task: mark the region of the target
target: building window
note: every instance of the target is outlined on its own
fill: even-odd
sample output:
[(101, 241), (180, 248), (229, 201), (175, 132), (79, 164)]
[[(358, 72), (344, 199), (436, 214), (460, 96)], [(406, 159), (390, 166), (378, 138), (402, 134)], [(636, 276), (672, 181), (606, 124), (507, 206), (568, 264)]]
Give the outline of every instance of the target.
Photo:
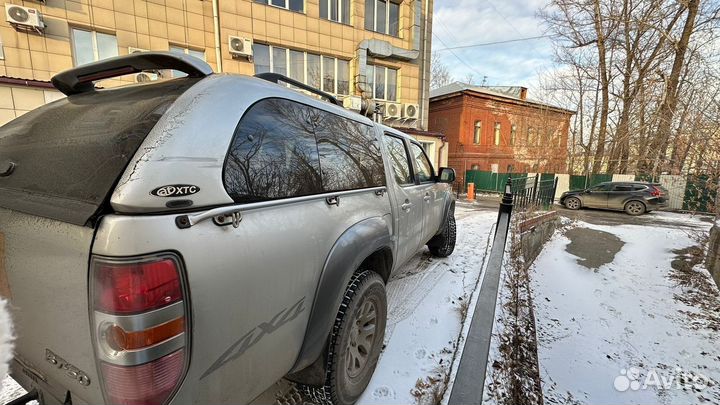
[[(177, 46), (170, 45), (169, 49), (171, 53), (186, 54), (200, 59), (204, 61), (206, 60), (204, 51), (199, 51)], [(176, 70), (172, 70), (171, 73), (171, 77), (183, 77), (187, 76), (187, 74)]]
[(482, 128), (482, 121), (477, 120), (479, 121), (475, 121), (473, 143), (476, 144), (480, 144), (481, 142)]
[(420, 141), (420, 144), (427, 154), (430, 154), (434, 152), (434, 143), (432, 142), (426, 142)]
[(368, 74), (368, 83), (372, 91), (373, 99), (392, 101), (397, 101), (397, 84), (398, 70), (381, 66), (368, 65), (367, 76)]
[(515, 144), (515, 140), (517, 133), (517, 128), (516, 124), (512, 124), (511, 126), (510, 141), (510, 145), (514, 145)]
[(365, 29), (398, 37), (399, 33), (400, 4), (390, 0), (365, 0)]
[(116, 56), (118, 56), (118, 49), (117, 40), (114, 35), (72, 28), (72, 37), (74, 61), (76, 66), (85, 64)]
[(286, 9), (293, 11), (300, 12), (304, 12), (304, 0), (255, 0), (256, 2), (273, 6)]
[(351, 0), (320, 0), (320, 17), (324, 19), (350, 25), (351, 5)]
[(255, 43), (253, 49), (255, 70), (255, 74), (270, 72), (281, 74), (327, 92), (342, 95), (348, 95), (350, 90), (349, 67), (349, 61), (285, 48)]
[(528, 129), (526, 143), (529, 146), (533, 146), (535, 142), (535, 129), (532, 127), (528, 127)]
[(500, 122), (496, 122), (494, 126), (494, 142), (495, 146), (499, 146), (500, 145), (501, 137), (501, 126)]

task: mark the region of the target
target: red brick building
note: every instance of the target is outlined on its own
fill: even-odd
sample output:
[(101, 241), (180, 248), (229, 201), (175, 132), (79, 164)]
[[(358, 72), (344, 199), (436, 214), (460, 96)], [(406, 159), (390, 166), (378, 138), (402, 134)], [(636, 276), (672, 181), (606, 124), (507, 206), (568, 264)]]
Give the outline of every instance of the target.
[(466, 170), (492, 171), (493, 167), (500, 173), (524, 173), (531, 172), (554, 173), (566, 173), (567, 166), (569, 122), (574, 111), (527, 100), (527, 89), (520, 87), (478, 87), (457, 82), (431, 91), (429, 119), (429, 131), (444, 133), (449, 143), (448, 165), (456, 169), (459, 178), (464, 181)]

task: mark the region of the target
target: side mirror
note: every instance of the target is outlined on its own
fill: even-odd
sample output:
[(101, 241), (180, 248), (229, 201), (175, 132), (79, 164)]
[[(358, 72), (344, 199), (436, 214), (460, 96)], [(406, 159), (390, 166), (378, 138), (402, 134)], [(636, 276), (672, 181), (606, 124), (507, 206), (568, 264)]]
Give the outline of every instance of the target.
[(438, 182), (443, 183), (452, 183), (455, 181), (456, 177), (455, 169), (446, 167), (442, 168), (440, 168), (438, 176)]

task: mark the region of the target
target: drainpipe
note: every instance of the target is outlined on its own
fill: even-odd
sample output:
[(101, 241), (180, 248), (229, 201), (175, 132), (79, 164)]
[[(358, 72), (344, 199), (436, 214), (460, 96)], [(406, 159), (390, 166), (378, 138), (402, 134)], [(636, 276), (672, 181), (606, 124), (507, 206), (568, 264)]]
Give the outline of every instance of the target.
[(371, 91), (367, 84), (366, 74), (368, 56), (379, 58), (392, 58), (407, 61), (416, 60), (420, 55), (420, 47), (422, 0), (415, 0), (414, 5), (414, 22), (412, 26), (412, 38), (413, 42), (412, 49), (407, 49), (393, 46), (390, 42), (376, 39), (367, 39), (360, 42), (357, 49), (357, 73), (355, 79), (356, 89), (365, 99)]
[(446, 146), (448, 144), (447, 139), (444, 135), (441, 139), (442, 143), (442, 145), (438, 150), (438, 166), (441, 167), (442, 167), (442, 152), (443, 150)]
[(219, 73), (223, 72), (222, 63), (221, 42), (219, 16), (219, 11), (218, 0), (212, 0), (213, 18), (215, 42), (215, 52), (216, 58), (217, 72)]
[[(428, 37), (431, 30), (431, 20), (429, 14), (433, 0), (425, 0), (424, 16), (416, 15), (416, 24), (422, 24), (423, 29), (422, 42), (421, 44), (419, 36), (416, 41), (417, 45), (421, 47), (423, 56), (422, 66), (420, 66), (420, 98), (419, 103), (421, 107), (420, 112), (420, 126), (422, 130), (428, 130), (429, 112), (429, 76), (431, 57), (431, 42)], [(416, 5), (416, 12), (420, 11), (419, 5)], [(419, 35), (419, 25), (416, 31)]]

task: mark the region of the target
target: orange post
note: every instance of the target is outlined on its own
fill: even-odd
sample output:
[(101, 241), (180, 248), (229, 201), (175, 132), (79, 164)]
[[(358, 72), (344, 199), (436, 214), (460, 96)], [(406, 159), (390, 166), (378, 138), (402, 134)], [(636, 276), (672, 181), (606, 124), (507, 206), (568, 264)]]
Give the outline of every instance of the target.
[(473, 201), (475, 198), (475, 184), (473, 183), (469, 183), (467, 186), (467, 198), (468, 200)]

